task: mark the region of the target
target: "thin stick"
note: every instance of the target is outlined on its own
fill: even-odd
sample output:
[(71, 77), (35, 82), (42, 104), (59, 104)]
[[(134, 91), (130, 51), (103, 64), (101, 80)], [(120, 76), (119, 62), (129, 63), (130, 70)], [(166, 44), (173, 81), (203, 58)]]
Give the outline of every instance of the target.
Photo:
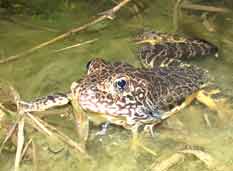
[(156, 157), (159, 155), (151, 149), (138, 142), (137, 143), (136, 145), (137, 145), (150, 154), (151, 154), (155, 157)]
[(180, 10), (181, 2), (182, 4), (183, 0), (177, 0), (174, 7), (173, 14), (173, 20), (174, 30), (177, 31), (179, 26), (179, 22)]
[(5, 138), (0, 147), (0, 155), (1, 153), (3, 148), (6, 143), (13, 134), (16, 128), (18, 123), (16, 122), (11, 128), (8, 132)]
[(67, 32), (60, 35), (48, 41), (42, 43), (32, 48), (15, 55), (9, 57), (5, 59), (0, 60), (0, 64), (7, 63), (18, 59), (22, 57), (32, 53), (40, 49), (58, 41), (59, 40), (63, 39), (73, 34), (84, 30), (93, 25), (102, 21), (106, 19), (113, 19), (114, 14), (118, 11), (125, 5), (132, 0), (124, 0), (118, 4), (114, 7), (109, 10), (103, 12), (101, 16), (88, 23), (85, 24), (79, 27), (72, 29)]
[(23, 159), (28, 149), (32, 142), (32, 138), (29, 139), (29, 140), (25, 145), (23, 151), (22, 149), (21, 161)]
[(159, 162), (154, 163), (151, 170), (154, 171), (166, 171), (168, 170), (175, 165), (180, 162), (184, 161), (185, 156), (184, 155), (179, 153), (176, 153), (172, 155), (168, 158), (158, 163)]
[(24, 144), (24, 118), (22, 115), (22, 117), (18, 124), (18, 128), (17, 141), (17, 148), (15, 160), (14, 171), (19, 171), (20, 162), (21, 160), (22, 152)]
[(218, 171), (232, 171), (232, 165), (227, 165), (219, 161), (214, 158), (209, 154), (205, 152), (198, 150), (184, 150), (179, 152), (186, 154), (191, 154), (198, 158), (200, 160), (206, 165), (208, 169)]
[(74, 45), (63, 48), (62, 49), (54, 50), (54, 52), (59, 52), (63, 51), (76, 47), (78, 47), (83, 45), (92, 43), (98, 40), (99, 39), (91, 39), (93, 40), (86, 41), (82, 43), (78, 43)]
[[(50, 132), (49, 133), (52, 137), (53, 135), (63, 142), (67, 144), (75, 149), (81, 154), (82, 154), (83, 159), (84, 158), (90, 158), (84, 149), (77, 143), (71, 139), (63, 133), (62, 132), (58, 130), (54, 127), (45, 122), (39, 118), (32, 115), (30, 113), (26, 113), (27, 116), (34, 121), (37, 125), (37, 126), (41, 127), (40, 126), (43, 125), (43, 130), (45, 130), (44, 128), (48, 129), (47, 130), (46, 132)], [(36, 129), (38, 129), (37, 127)], [(39, 122), (39, 125), (38, 124)]]
[(206, 124), (209, 129), (210, 127), (211, 129), (212, 125), (207, 114), (204, 114), (203, 117)]
[(34, 138), (32, 141), (32, 149), (33, 163), (33, 171), (37, 171), (38, 169), (38, 165), (37, 150), (37, 145), (35, 143)]
[(229, 13), (230, 11), (229, 9), (225, 8), (215, 7), (213, 6), (201, 5), (189, 3), (183, 3), (182, 5), (181, 3), (181, 8), (186, 9), (197, 10), (201, 11), (214, 12), (225, 13)]
[(49, 136), (52, 136), (52, 132), (45, 127), (39, 120), (29, 113), (26, 113), (29, 118), (44, 132)]

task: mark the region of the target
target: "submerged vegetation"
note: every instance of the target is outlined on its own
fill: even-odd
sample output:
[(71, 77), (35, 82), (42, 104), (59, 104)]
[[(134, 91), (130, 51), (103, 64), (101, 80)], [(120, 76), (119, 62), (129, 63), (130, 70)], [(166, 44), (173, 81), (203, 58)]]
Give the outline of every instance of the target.
[[(231, 149), (233, 144), (233, 129), (232, 125), (233, 117), (232, 101), (233, 93), (233, 58), (232, 54), (233, 50), (233, 5), (232, 0), (215, 1), (201, 0), (169, 0), (157, 1), (147, 0), (143, 1), (131, 0), (114, 1), (106, 0), (97, 1), (93, 0), (82, 1), (68, 0), (0, 0), (0, 7), (0, 48), (0, 76), (1, 80), (0, 87), (0, 170), (33, 170), (37, 171), (52, 170), (117, 170), (121, 171), (130, 170), (176, 171), (189, 170), (204, 170), (231, 171), (233, 167), (233, 153)], [(164, 32), (176, 33), (199, 37), (209, 40), (218, 46), (220, 50), (219, 59), (209, 58), (191, 61), (195, 64), (208, 69), (214, 83), (223, 93), (227, 100), (219, 102), (219, 106), (222, 110), (218, 113), (205, 108), (201, 104), (196, 103), (156, 126), (154, 138), (146, 133), (140, 133), (140, 141), (143, 147), (138, 144), (136, 152), (129, 149), (130, 145), (131, 135), (128, 131), (111, 124), (105, 135), (98, 134), (101, 126), (90, 122), (90, 131), (88, 140), (84, 146), (79, 138), (75, 120), (77, 119), (70, 106), (42, 112), (33, 113), (21, 113), (17, 105), (18, 98), (29, 100), (53, 92), (68, 90), (72, 81), (80, 79), (85, 71), (86, 64), (92, 57), (102, 57), (110, 61), (124, 61), (139, 66), (139, 62), (135, 58), (136, 47), (132, 41), (136, 33), (145, 28), (152, 28)], [(77, 114), (80, 110), (75, 108)]]

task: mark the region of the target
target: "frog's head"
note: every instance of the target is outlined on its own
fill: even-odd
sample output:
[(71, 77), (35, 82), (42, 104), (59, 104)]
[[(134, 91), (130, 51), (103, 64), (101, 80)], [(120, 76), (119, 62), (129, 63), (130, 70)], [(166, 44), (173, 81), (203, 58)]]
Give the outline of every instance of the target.
[(139, 118), (143, 119), (148, 117), (148, 112), (146, 112), (147, 108), (146, 109), (144, 105), (148, 91), (147, 80), (143, 79), (143, 74), (137, 69), (130, 65), (121, 63), (116, 63), (112, 64), (108, 63), (101, 59), (94, 59), (87, 64), (88, 71), (86, 76), (81, 80), (77, 83), (74, 83), (71, 88), (73, 92), (77, 97), (79, 105), (86, 111), (97, 113), (105, 114), (109, 116), (126, 117), (128, 121), (132, 118)]

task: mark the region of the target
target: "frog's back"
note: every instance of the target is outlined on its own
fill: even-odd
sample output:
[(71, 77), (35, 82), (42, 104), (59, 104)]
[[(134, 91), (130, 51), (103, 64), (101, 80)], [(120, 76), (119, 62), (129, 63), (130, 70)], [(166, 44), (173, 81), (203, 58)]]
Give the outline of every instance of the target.
[(182, 104), (188, 96), (190, 96), (202, 88), (206, 85), (208, 79), (208, 75), (206, 71), (195, 66), (191, 65), (183, 64), (178, 65), (180, 66), (172, 66), (156, 68), (150, 69), (145, 72), (144, 78), (148, 80), (148, 92), (147, 97), (144, 102), (149, 106), (153, 103), (153, 108), (157, 108), (157, 110), (164, 111), (168, 111)]

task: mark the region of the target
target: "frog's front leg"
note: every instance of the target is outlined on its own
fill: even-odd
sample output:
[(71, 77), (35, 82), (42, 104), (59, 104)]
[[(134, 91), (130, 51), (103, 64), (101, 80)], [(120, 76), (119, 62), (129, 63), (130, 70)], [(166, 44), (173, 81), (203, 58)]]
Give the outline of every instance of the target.
[(20, 101), (16, 102), (18, 103), (19, 110), (25, 112), (31, 112), (44, 111), (51, 108), (61, 106), (63, 106), (69, 103), (70, 101), (69, 94), (57, 93), (56, 94), (50, 95), (40, 98), (37, 99), (33, 101), (29, 102), (24, 101)]

